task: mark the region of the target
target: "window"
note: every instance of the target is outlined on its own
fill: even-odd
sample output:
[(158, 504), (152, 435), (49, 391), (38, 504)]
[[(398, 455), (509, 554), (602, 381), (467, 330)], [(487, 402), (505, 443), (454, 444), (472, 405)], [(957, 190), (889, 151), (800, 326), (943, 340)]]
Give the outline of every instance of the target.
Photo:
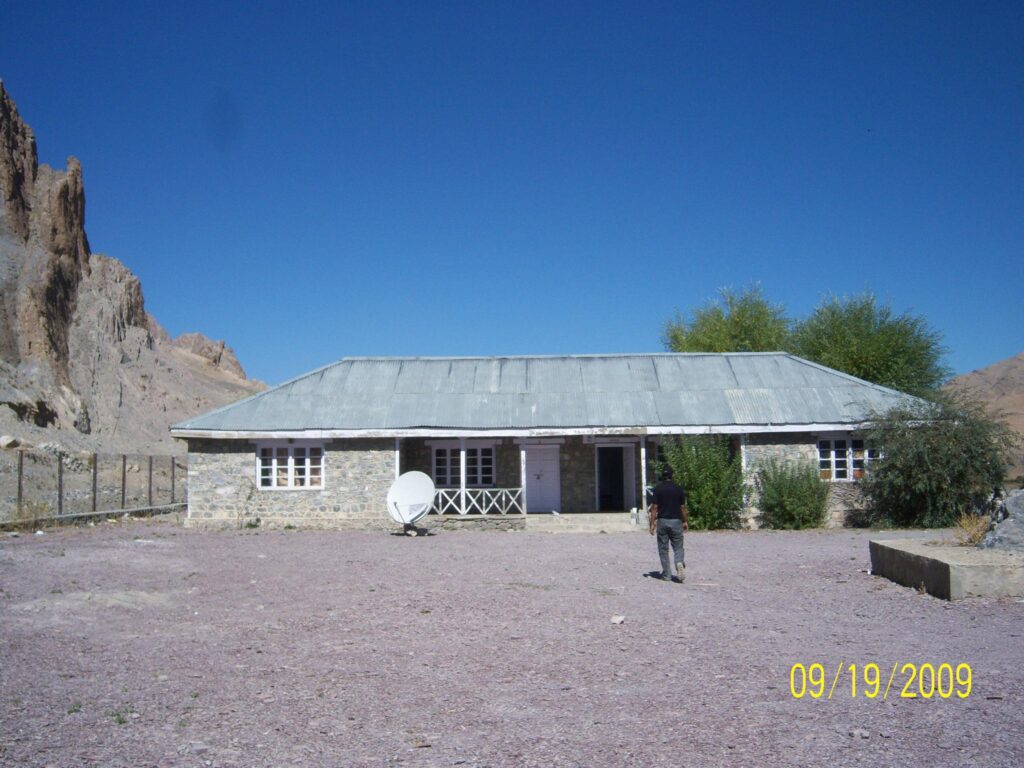
[(322, 489), (324, 476), (324, 455), (322, 445), (268, 445), (260, 446), (257, 451), (257, 462), (258, 484), (261, 489)]
[[(470, 487), (494, 486), (494, 447), (466, 447), (466, 485)], [(460, 485), (460, 453), (459, 448), (434, 447), (434, 483), (440, 487), (456, 487)]]
[(865, 470), (869, 463), (878, 459), (880, 455), (877, 449), (864, 446), (865, 442), (861, 439), (851, 439), (853, 478), (858, 479), (864, 476)]
[(879, 458), (878, 450), (866, 447), (864, 439), (824, 438), (818, 440), (819, 476), (824, 480), (847, 481), (862, 478), (869, 463)]

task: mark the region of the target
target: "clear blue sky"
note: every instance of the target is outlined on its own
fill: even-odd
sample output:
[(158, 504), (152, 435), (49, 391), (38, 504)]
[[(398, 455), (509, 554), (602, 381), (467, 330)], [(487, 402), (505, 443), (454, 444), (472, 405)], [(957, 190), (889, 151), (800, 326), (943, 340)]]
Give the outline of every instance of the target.
[(194, 329), (230, 342), (250, 375), (276, 383), (346, 355), (446, 355), (658, 351), (663, 321), (712, 299), (719, 288), (761, 282), (767, 295), (801, 317), (826, 295), (873, 291), (896, 310), (922, 315), (944, 335), (956, 373), (983, 366), (1024, 351), (1024, 3), (1010, 3), (340, 3), (60, 3), (7, 1), (0, 12), (0, 75), (36, 134), (42, 161), (59, 166), (73, 153), (85, 166), (88, 233), (93, 250), (120, 258), (143, 280), (147, 308), (173, 335)]

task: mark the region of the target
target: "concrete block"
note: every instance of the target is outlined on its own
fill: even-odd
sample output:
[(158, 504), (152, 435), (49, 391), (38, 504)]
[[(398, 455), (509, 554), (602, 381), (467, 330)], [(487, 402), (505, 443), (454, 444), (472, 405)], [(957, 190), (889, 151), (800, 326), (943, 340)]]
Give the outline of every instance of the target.
[(968, 597), (1024, 597), (1024, 556), (1014, 553), (931, 542), (919, 539), (870, 540), (869, 545), (873, 573), (905, 586), (924, 589), (933, 596), (949, 600), (956, 600)]

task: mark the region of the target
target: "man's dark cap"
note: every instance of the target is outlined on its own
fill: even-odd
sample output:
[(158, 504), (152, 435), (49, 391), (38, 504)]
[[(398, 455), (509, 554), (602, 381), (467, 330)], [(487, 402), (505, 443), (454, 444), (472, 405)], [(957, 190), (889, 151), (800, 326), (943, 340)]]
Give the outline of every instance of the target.
[(674, 472), (671, 466), (666, 466), (662, 472), (662, 478), (666, 480), (674, 480)]

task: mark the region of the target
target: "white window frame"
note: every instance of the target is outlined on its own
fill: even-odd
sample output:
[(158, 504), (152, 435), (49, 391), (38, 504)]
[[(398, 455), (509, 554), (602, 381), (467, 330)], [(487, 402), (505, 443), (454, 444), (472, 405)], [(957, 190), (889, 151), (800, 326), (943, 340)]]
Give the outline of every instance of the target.
[[(496, 487), (497, 469), (497, 453), (496, 449), (497, 441), (466, 440), (464, 446), (467, 452), (467, 461), (466, 466), (467, 473), (465, 488), (489, 488)], [(451, 470), (453, 457), (457, 469), (460, 465), (460, 442), (456, 440), (429, 440), (425, 442), (431, 449), (431, 476), (437, 487), (452, 488), (461, 487), (458, 478), (453, 482)], [(491, 477), (490, 482), (480, 482), (480, 464), (477, 465), (476, 482), (470, 482), (470, 469), (468, 453), (471, 450), (491, 450)], [(437, 472), (437, 454), (439, 450), (447, 451), (447, 462), (448, 470), (443, 483), (439, 480)]]
[[(324, 441), (295, 439), (288, 441), (269, 441), (255, 443), (255, 483), (258, 491), (320, 491), (326, 489), (326, 450)], [(295, 453), (298, 448), (304, 452), (304, 474), (308, 482), (311, 475), (310, 449), (320, 449), (319, 477), (321, 482), (317, 485), (296, 485), (297, 474)], [(263, 450), (271, 451), (271, 471), (270, 475), (274, 485), (262, 485)], [(285, 450), (287, 465), (283, 468), (285, 484), (278, 484), (282, 469), (279, 464), (281, 450)]]
[[(864, 437), (853, 433), (828, 433), (817, 435), (815, 443), (820, 478), (824, 481), (841, 483), (854, 482), (862, 478), (869, 464), (879, 459), (880, 455), (877, 449), (869, 448)], [(837, 466), (840, 462), (845, 463), (846, 477), (836, 477)], [(837, 455), (836, 441), (845, 441), (845, 446), (841, 455)], [(829, 443), (827, 459), (822, 454), (823, 450), (822, 445), (823, 441)], [(853, 443), (859, 443), (861, 448), (855, 448)], [(821, 475), (826, 471), (830, 474), (826, 477)], [(823, 466), (826, 461), (828, 466)]]

